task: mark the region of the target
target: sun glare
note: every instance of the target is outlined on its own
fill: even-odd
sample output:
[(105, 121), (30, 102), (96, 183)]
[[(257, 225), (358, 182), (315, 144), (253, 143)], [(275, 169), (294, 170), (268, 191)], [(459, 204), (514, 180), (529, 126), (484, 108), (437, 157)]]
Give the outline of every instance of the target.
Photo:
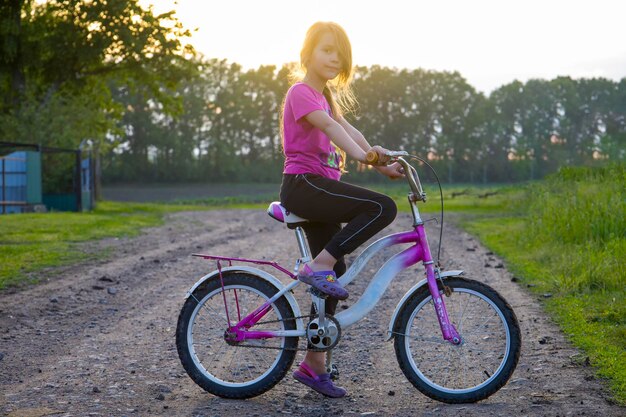
[(620, 41), (626, 37), (626, 30), (620, 18), (626, 14), (626, 3), (598, 0), (591, 6), (563, 0), (546, 1), (534, 0), (507, 2), (488, 0), (473, 2), (454, 0), (436, 2), (393, 0), (372, 3), (353, 0), (336, 1), (320, 0), (314, 3), (287, 0), (208, 2), (197, 0), (142, 0), (142, 5), (153, 4), (156, 14), (173, 10), (187, 29), (196, 30), (190, 40), (196, 50), (208, 57), (226, 59), (240, 64), (245, 68), (254, 68), (264, 64), (280, 65), (297, 60), (306, 29), (316, 21), (335, 21), (345, 28), (352, 42), (354, 65), (378, 65), (402, 68), (421, 68), (442, 71), (459, 71), (472, 85), (485, 92), (516, 79), (524, 81), (530, 78), (553, 78), (559, 75), (578, 77), (600, 76), (616, 79), (626, 76), (626, 44)]

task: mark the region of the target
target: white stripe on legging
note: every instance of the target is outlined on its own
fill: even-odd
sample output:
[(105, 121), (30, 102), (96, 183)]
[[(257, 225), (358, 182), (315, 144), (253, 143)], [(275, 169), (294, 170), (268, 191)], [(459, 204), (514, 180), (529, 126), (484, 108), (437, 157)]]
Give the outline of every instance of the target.
[(348, 241), (352, 238), (359, 233), (373, 222), (382, 215), (383, 209), (381, 204), (377, 202), (372, 200), (359, 198), (350, 196), (332, 193), (328, 191), (318, 187), (313, 184), (306, 178), (306, 174), (303, 174), (302, 176), (308, 184), (317, 189), (324, 192), (334, 196), (343, 197), (360, 201), (371, 202), (378, 205), (380, 209), (379, 214), (373, 219), (352, 235), (345, 239), (340, 245), (341, 247)]

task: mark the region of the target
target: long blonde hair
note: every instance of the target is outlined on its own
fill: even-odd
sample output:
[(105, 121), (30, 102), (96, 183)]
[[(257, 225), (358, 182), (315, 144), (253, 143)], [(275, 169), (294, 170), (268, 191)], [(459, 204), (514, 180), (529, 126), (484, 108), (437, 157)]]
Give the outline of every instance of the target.
[[(326, 33), (331, 33), (334, 37), (339, 54), (340, 59), (341, 69), (337, 77), (328, 83), (323, 92), (331, 108), (334, 117), (337, 119), (346, 113), (352, 112), (356, 109), (357, 103), (353, 92), (351, 88), (351, 84), (353, 72), (352, 63), (352, 50), (350, 41), (344, 29), (336, 23), (332, 22), (316, 22), (307, 31), (300, 55), (300, 66), (302, 71), (306, 72), (308, 62), (321, 38)], [(296, 74), (297, 77), (301, 79), (301, 74)]]
[[(339, 53), (341, 69), (337, 77), (329, 81), (323, 90), (323, 94), (331, 108), (333, 118), (337, 120), (345, 114), (355, 112), (358, 104), (351, 87), (353, 73), (351, 44), (345, 30), (335, 22), (315, 22), (307, 31), (300, 55), (300, 67), (294, 67), (289, 76), (290, 85), (302, 80), (307, 71), (307, 64), (322, 36), (326, 33), (332, 33)], [(284, 100), (283, 100), (280, 117), (280, 128), (281, 138), (284, 142), (283, 122), (284, 112)], [(345, 173), (344, 169), (346, 156), (345, 152), (335, 145), (342, 158), (341, 170)]]

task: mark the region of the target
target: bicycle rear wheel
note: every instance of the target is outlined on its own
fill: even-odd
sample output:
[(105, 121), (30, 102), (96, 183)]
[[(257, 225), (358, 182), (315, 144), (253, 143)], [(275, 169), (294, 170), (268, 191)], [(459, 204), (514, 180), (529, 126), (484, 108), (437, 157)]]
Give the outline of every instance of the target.
[[(510, 305), (492, 288), (479, 282), (461, 278), (449, 278), (444, 281), (451, 291), (450, 296), (442, 295), (451, 321), (461, 336), (463, 342), (458, 346), (443, 340), (431, 295), (427, 287), (421, 287), (405, 304), (396, 322), (394, 347), (399, 364), (405, 375), (418, 390), (436, 400), (448, 403), (469, 403), (485, 399), (497, 391), (508, 381), (518, 362), (521, 345), (521, 336), (518, 322)], [(444, 293), (439, 281), (440, 293)]]
[[(223, 278), (225, 291), (223, 295), (220, 278), (207, 281), (195, 290), (186, 301), (179, 316), (176, 334), (176, 341), (179, 357), (188, 375), (201, 387), (211, 393), (224, 398), (249, 398), (262, 394), (278, 383), (290, 368), (294, 360), (298, 343), (297, 337), (259, 339), (246, 341), (241, 344), (226, 342), (224, 334), (229, 326), (224, 305), (225, 295), (231, 324), (232, 326), (277, 293), (277, 289), (269, 283), (250, 274), (237, 272), (224, 274)], [(281, 297), (272, 305), (270, 310), (253, 329), (260, 331), (296, 330), (295, 314), (285, 298)]]

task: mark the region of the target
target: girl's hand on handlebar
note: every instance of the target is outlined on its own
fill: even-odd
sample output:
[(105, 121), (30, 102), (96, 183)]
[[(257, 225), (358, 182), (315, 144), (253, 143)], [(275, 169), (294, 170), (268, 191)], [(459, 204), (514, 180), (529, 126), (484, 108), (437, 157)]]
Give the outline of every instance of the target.
[(398, 162), (394, 162), (394, 163), (390, 165), (381, 166), (377, 166), (374, 168), (382, 174), (392, 179), (396, 179), (403, 178), (405, 175), (404, 170)]
[(366, 159), (366, 163), (376, 166), (385, 166), (391, 159), (391, 157), (387, 155), (388, 150), (380, 146), (377, 145), (370, 148), (368, 152), (371, 155), (374, 151), (376, 155), (373, 161), (367, 160)]

